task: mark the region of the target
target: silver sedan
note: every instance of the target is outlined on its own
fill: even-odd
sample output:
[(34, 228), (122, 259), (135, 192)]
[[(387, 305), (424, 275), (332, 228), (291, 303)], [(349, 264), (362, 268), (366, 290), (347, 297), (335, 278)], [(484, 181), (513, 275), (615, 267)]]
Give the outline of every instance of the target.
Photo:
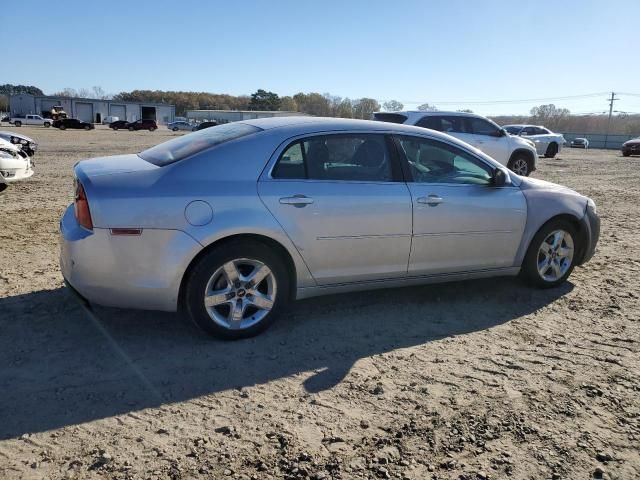
[(521, 274), (531, 285), (551, 288), (565, 281), (575, 267), (591, 259), (599, 236), (599, 221), (593, 201), (563, 186), (518, 176), (478, 150), (445, 134), (413, 126), (354, 120), (295, 117), (282, 117), (230, 123), (178, 137), (139, 153), (80, 161), (75, 167), (76, 199), (61, 218), (61, 268), (68, 285), (89, 302), (110, 306), (185, 312), (204, 331), (227, 338), (249, 337), (267, 328), (293, 299), (340, 292), (467, 279)]

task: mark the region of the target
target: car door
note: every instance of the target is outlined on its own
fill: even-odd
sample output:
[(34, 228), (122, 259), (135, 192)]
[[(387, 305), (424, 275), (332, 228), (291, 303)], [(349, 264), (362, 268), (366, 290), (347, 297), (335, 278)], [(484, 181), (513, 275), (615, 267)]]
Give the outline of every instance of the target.
[(26, 115), (26, 119), (25, 117), (26, 123), (28, 125), (32, 125), (36, 124), (35, 117), (34, 115)]
[(419, 137), (401, 136), (395, 138), (401, 160), (405, 162), (408, 181), (413, 203), (413, 235), (409, 266), (409, 275), (429, 275), (503, 268), (512, 266), (522, 237), (526, 220), (526, 202), (520, 189), (509, 184), (502, 187), (492, 187), (493, 166), (466, 150), (444, 141)]
[(502, 130), (499, 126), (482, 118), (474, 117), (465, 117), (466, 131), (470, 133), (471, 141), (463, 140), (471, 144), (503, 165), (507, 165), (510, 154), (510, 148), (508, 136)]
[(273, 167), (268, 168), (259, 181), (258, 189), (261, 199), (286, 232), (300, 253), (318, 284), (323, 285), (406, 277), (411, 239), (412, 206), (410, 193), (401, 173), (394, 149), (389, 148), (390, 139), (382, 135), (357, 133), (338, 133), (309, 136), (292, 140), (288, 145), (274, 154)]

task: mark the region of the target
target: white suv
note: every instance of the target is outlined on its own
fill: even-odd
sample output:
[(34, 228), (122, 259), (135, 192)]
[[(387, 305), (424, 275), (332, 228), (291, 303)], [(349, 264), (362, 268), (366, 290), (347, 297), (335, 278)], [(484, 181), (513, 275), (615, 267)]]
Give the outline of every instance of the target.
[(520, 175), (527, 176), (536, 169), (538, 157), (534, 143), (529, 140), (510, 135), (503, 129), (489, 119), (475, 114), (462, 112), (447, 112), (435, 111), (431, 112), (419, 111), (407, 111), (403, 112), (380, 112), (374, 114), (374, 120), (413, 125), (446, 133), (461, 140), (482, 151), (510, 169)]

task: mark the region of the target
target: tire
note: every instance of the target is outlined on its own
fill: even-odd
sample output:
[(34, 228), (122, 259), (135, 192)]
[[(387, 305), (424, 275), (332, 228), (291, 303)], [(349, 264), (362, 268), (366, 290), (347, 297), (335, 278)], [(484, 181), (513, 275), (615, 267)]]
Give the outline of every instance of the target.
[(509, 161), (507, 167), (515, 173), (522, 176), (528, 176), (531, 171), (531, 164), (530, 160), (526, 154), (522, 153), (515, 153)]
[[(524, 259), (520, 275), (531, 285), (540, 288), (553, 288), (566, 281), (574, 269), (576, 260), (576, 254), (579, 249), (577, 233), (575, 228), (569, 221), (562, 219), (548, 221), (536, 234), (531, 242)], [(557, 232), (563, 232), (558, 242)], [(549, 245), (544, 248), (544, 244)]]
[(545, 158), (553, 158), (557, 155), (558, 151), (558, 144), (554, 142), (552, 142), (548, 147), (545, 153)]
[(113, 130), (116, 131), (120, 128), (116, 126), (117, 127), (112, 127)]
[[(273, 323), (281, 312), (288, 306), (291, 280), (283, 259), (273, 250), (263, 243), (251, 240), (240, 240), (219, 245), (204, 255), (190, 272), (185, 284), (184, 305), (188, 317), (201, 329), (213, 336), (226, 339), (238, 339), (252, 337), (263, 331)], [(246, 279), (258, 271), (266, 275), (256, 286), (246, 283)], [(208, 298), (219, 303), (208, 307), (205, 304), (205, 292), (221, 292)], [(233, 327), (233, 311), (236, 307), (241, 316), (240, 321)], [(252, 302), (259, 299), (265, 308), (257, 308)], [(233, 279), (238, 274), (237, 284), (232, 286), (229, 279)], [(237, 272), (229, 276), (225, 271)]]
[(88, 131), (91, 130), (91, 127), (87, 125), (87, 126), (84, 127), (84, 130)]
[(51, 125), (51, 123), (50, 122), (46, 122), (43, 124), (45, 128), (49, 128)]
[(629, 157), (631, 154), (628, 152), (622, 152), (622, 153), (624, 157)]
[(62, 130), (66, 130), (66, 126), (64, 125), (60, 125), (59, 129)]
[(17, 127), (21, 127), (22, 125), (21, 121), (16, 121), (15, 123), (14, 121), (14, 126)]
[(151, 132), (152, 132), (156, 129), (154, 127), (150, 127), (148, 130)]
[(178, 130), (178, 128), (177, 127), (173, 127), (172, 130), (173, 132), (177, 132)]
[(0, 196), (4, 194), (8, 187), (8, 184), (4, 183), (0, 183)]
[(128, 127), (129, 132), (130, 131), (134, 131), (135, 130), (134, 127)]

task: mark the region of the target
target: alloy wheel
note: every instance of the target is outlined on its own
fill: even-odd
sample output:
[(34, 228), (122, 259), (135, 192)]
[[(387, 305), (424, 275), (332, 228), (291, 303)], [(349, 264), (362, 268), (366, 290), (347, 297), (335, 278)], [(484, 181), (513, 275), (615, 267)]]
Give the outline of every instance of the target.
[(538, 272), (542, 279), (548, 282), (555, 282), (564, 276), (571, 266), (573, 260), (574, 250), (574, 243), (571, 234), (564, 230), (555, 230), (549, 234), (541, 244), (538, 251), (537, 262)]
[(204, 300), (205, 307), (211, 319), (224, 328), (232, 330), (245, 329), (257, 324), (269, 314), (273, 307), (276, 299), (277, 287), (275, 275), (268, 266), (257, 260), (242, 258), (226, 262), (213, 273), (208, 282), (205, 289)]
[(511, 169), (513, 171), (517, 174), (522, 176), (526, 176), (528, 174), (529, 168), (528, 163), (525, 159), (521, 158), (517, 158), (512, 164)]

